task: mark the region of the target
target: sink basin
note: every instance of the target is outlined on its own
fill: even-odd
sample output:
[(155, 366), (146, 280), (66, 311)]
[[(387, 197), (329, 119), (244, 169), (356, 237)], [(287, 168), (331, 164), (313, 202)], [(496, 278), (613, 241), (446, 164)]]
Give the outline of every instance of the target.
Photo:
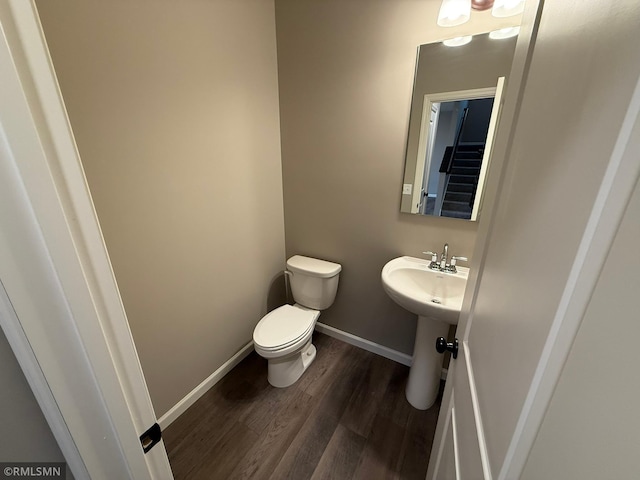
[(381, 277), (384, 290), (397, 304), (418, 316), (413, 356), (406, 389), (406, 397), (410, 404), (421, 411), (430, 408), (436, 400), (440, 384), (443, 357), (434, 349), (437, 337), (447, 337), (450, 325), (457, 325), (469, 273), (469, 268), (457, 266), (458, 272), (454, 274), (429, 269), (430, 260), (421, 259), (407, 256), (403, 256), (390, 261), (383, 267)]
[(454, 325), (457, 324), (468, 276), (469, 269), (464, 267), (457, 267), (458, 272), (454, 274), (429, 269), (430, 260), (404, 256), (389, 261), (382, 270), (382, 279), (383, 287), (388, 295), (397, 303), (404, 308), (417, 315), (434, 318), (439, 321)]

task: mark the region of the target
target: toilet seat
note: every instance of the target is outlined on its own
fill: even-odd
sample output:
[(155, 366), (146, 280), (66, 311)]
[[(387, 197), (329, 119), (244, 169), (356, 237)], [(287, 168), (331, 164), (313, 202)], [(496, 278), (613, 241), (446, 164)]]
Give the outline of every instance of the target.
[(312, 333), (317, 319), (320, 313), (319, 311), (306, 308), (296, 304), (297, 305), (284, 305), (274, 310), (263, 317), (258, 323), (254, 330), (253, 339), (256, 347), (263, 351), (273, 354), (287, 350), (299, 343), (305, 343)]

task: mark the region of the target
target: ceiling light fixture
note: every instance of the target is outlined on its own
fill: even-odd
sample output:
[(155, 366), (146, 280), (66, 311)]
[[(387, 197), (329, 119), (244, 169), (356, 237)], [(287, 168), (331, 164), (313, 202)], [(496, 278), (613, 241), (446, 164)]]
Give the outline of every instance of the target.
[(519, 34), (520, 28), (519, 26), (517, 27), (509, 27), (493, 31), (489, 33), (489, 38), (494, 39), (505, 39), (513, 37)]
[(437, 22), (438, 25), (444, 27), (449, 27), (461, 25), (469, 20), (471, 11), (471, 0), (443, 0), (439, 12)]
[(514, 16), (522, 13), (524, 9), (524, 0), (495, 0), (492, 10), (492, 16), (500, 18)]
[(467, 44), (471, 42), (472, 38), (471, 34), (468, 36), (460, 36), (445, 40), (442, 42), (445, 46), (452, 47), (462, 46)]

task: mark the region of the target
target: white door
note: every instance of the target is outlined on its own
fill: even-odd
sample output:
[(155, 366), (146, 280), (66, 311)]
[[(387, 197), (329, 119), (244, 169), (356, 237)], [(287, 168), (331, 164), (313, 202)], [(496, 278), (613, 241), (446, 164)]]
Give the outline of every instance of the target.
[[(426, 206), (426, 198), (429, 175), (435, 143), (435, 138), (438, 126), (440, 103), (430, 103), (431, 106), (430, 111), (431, 109), (427, 146), (427, 150), (424, 163), (421, 167), (418, 162), (416, 173), (416, 182), (421, 182), (414, 185), (421, 185), (419, 196), (419, 200), (418, 210), (420, 214), (425, 214)], [(419, 167), (423, 173), (422, 179), (418, 180), (419, 174)], [(426, 95), (424, 102), (428, 102)]]
[[(545, 410), (640, 169), (640, 156), (628, 144), (640, 110), (640, 61), (636, 47), (640, 39), (640, 7), (635, 0), (617, 2), (545, 0), (537, 36), (529, 53), (520, 50), (514, 64), (526, 65), (521, 96), (508, 87), (506, 110), (514, 110), (513, 131), (500, 124), (497, 142), (504, 145), (501, 171), (491, 171), (488, 188), (490, 209), (481, 220), (470, 279), (458, 328), (459, 354), (450, 367), (427, 479), (518, 479)], [(529, 20), (535, 12), (528, 10)]]
[(482, 197), (481, 193), (485, 185), (487, 172), (489, 171), (490, 163), (493, 151), (493, 146), (497, 130), (498, 123), (500, 118), (501, 109), (504, 99), (504, 93), (505, 77), (499, 77), (497, 82), (493, 106), (491, 113), (490, 118), (481, 166), (478, 179), (472, 212), (470, 220), (475, 222), (478, 218), (479, 212), (482, 202)]
[(438, 124), (439, 112), (439, 104), (435, 105), (430, 100), (429, 96), (425, 95), (423, 99), (423, 107), (420, 128), (420, 133), (416, 163), (416, 169), (413, 184), (413, 192), (411, 210), (412, 213), (424, 213), (424, 194), (426, 191), (424, 185), (426, 175), (428, 180), (428, 173), (430, 168), (431, 156)]

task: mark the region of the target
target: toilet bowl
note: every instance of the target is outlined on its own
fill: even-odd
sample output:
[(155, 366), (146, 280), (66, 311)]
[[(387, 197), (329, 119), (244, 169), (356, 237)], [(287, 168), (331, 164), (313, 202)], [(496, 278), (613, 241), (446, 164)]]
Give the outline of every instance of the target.
[(275, 387), (287, 387), (296, 382), (316, 357), (316, 349), (311, 341), (313, 332), (321, 309), (326, 309), (333, 303), (337, 290), (339, 273), (342, 269), (339, 264), (297, 255), (287, 260), (287, 271), (293, 296), (298, 303), (291, 305), (283, 305), (264, 316), (255, 327), (253, 336), (255, 352), (268, 360), (268, 382)]
[(253, 337), (255, 350), (259, 355), (268, 360), (268, 382), (275, 387), (286, 387), (296, 382), (309, 365), (315, 359), (316, 351), (310, 340), (320, 311), (309, 309), (296, 304), (282, 306), (263, 317), (255, 328)]

